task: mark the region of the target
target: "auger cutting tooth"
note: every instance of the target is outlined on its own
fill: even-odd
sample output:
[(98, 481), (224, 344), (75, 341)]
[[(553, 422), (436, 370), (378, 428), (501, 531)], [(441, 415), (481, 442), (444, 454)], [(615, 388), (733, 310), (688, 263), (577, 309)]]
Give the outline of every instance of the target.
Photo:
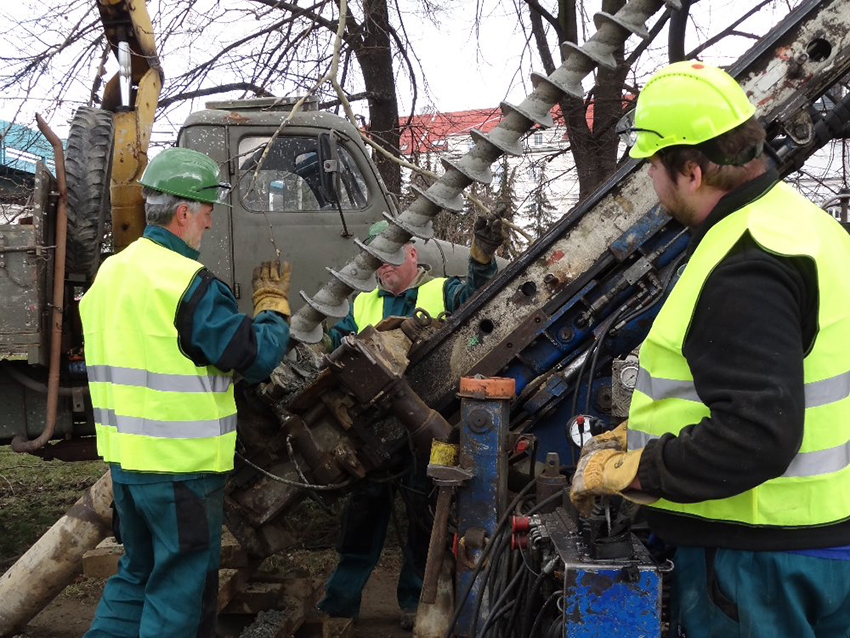
[(564, 42), (561, 46), (566, 55), (567, 50), (574, 55), (582, 55), (587, 57), (596, 65), (612, 70), (616, 68), (617, 64), (610, 47), (599, 42), (589, 41), (580, 46), (570, 42)]
[(473, 129), (469, 132), (471, 136), (478, 144), (479, 140), (491, 144), (503, 153), (515, 156), (521, 156), (523, 152), (522, 146), (518, 139), (507, 139), (508, 130), (497, 128), (488, 133), (481, 132), (477, 129)]
[(354, 238), (354, 242), (360, 249), (379, 261), (388, 264), (396, 266), (400, 265), (405, 261), (405, 256), (401, 244), (395, 252), (385, 251), (373, 245), (374, 243), (368, 245), (358, 238)]
[(355, 291), (362, 292), (369, 292), (377, 286), (377, 280), (373, 272), (365, 279), (358, 279), (345, 273), (345, 268), (341, 271), (336, 271), (329, 267), (324, 268), (329, 272), (331, 276), (350, 288)]
[(493, 175), (489, 168), (489, 165), (485, 165), (481, 162), (477, 161), (468, 154), (458, 160), (454, 160), (447, 158), (441, 158), (441, 162), (446, 170), (454, 170), (462, 174), (470, 180), (486, 185), (492, 181)]
[(540, 115), (533, 113), (521, 106), (517, 106), (506, 102), (499, 103), (503, 113), (507, 115), (508, 112), (515, 112), (530, 122), (538, 125), (543, 128), (550, 128), (555, 125), (551, 114), (547, 111), (545, 115)]
[(424, 216), (415, 216), (419, 218), (415, 224), (413, 220), (409, 222), (403, 221), (387, 212), (384, 212), (383, 215), (389, 222), (397, 226), (412, 236), (427, 241), (434, 237), (433, 224), (430, 219)]
[(416, 186), (411, 186), (411, 189), (419, 195), (439, 208), (455, 214), (463, 211), (463, 198), (460, 194), (449, 199), (442, 196), (435, 190), (440, 190), (435, 188), (439, 182), (430, 187), (426, 190)]
[(323, 303), (315, 298), (311, 298), (303, 290), (298, 292), (304, 301), (317, 311), (329, 318), (336, 318), (340, 319), (348, 315), (350, 305), (347, 299), (343, 299), (342, 303), (338, 304), (331, 304)]
[(644, 39), (649, 39), (650, 35), (643, 22), (630, 21), (624, 18), (604, 12), (600, 12), (594, 15), (594, 23), (599, 30), (607, 23), (613, 24), (627, 31)]

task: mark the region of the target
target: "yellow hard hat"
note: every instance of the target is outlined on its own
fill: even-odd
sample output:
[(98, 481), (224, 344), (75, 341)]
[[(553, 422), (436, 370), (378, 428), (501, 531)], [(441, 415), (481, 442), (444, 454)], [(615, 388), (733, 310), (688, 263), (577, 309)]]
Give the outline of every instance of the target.
[(680, 145), (696, 145), (716, 137), (744, 123), (755, 113), (755, 108), (735, 79), (719, 68), (694, 61), (684, 61), (672, 64), (654, 74), (647, 83), (638, 98), (631, 122), (625, 121), (618, 128), (619, 132), (631, 134), (633, 142), (629, 153), (632, 158), (646, 158), (669, 146)]

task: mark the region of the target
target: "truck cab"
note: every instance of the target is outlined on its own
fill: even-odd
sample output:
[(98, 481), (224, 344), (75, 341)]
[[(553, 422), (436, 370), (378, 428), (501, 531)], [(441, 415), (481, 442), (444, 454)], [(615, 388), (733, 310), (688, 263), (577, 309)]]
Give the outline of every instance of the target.
[[(342, 117), (318, 109), (316, 101), (308, 100), (293, 114), (295, 99), (263, 98), (208, 103), (205, 109), (191, 114), (178, 133), (176, 145), (205, 153), (221, 166), (221, 178), (233, 186), (213, 212), (213, 226), (205, 235), (199, 260), (233, 290), (242, 312), (250, 313), (252, 268), (262, 261), (279, 257), (293, 263), (291, 302), (294, 312), (305, 303), (299, 291), (312, 295), (327, 279), (327, 268), (342, 268), (358, 251), (354, 238), (364, 239), (373, 222), (399, 214), (394, 199), (387, 191), (357, 129)], [(56, 181), (42, 165), (38, 171), (29, 224), (10, 224), (0, 227), (0, 238), (7, 237), (7, 248), (0, 242), (0, 256), (10, 277), (0, 278), (0, 293), (9, 301), (0, 322), (0, 397), (5, 417), (0, 424), (0, 444), (8, 444), (17, 434), (30, 441), (44, 430), (46, 419), (50, 311), (56, 214)], [(59, 404), (53, 439), (66, 439), (47, 453), (68, 458), (94, 458), (94, 439), (79, 441), (79, 436), (94, 434), (83, 355), (82, 333), (76, 305), (93, 277), (70, 267), (66, 274)], [(433, 239), (427, 242), (416, 240), (421, 263), (428, 264), (436, 276), (467, 275), (468, 248)], [(106, 233), (102, 232), (80, 237), (68, 236), (69, 261), (81, 261), (74, 251), (89, 240), (99, 263), (112, 252)], [(104, 202), (84, 214), (109, 216), (108, 193)], [(86, 228), (107, 228), (104, 217), (88, 221)], [(88, 119), (75, 117), (84, 127)]]

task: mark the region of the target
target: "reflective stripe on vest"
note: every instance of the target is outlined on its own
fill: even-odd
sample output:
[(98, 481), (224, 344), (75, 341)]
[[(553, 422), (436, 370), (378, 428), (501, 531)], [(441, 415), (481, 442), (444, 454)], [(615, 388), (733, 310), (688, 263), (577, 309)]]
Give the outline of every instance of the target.
[(99, 454), (108, 462), (118, 463), (125, 470), (180, 473), (191, 472), (222, 472), (232, 469), (236, 431), (236, 412), (231, 375), (211, 366), (197, 366), (180, 351), (175, 319), (179, 303), (202, 265), (144, 238), (134, 242), (120, 253), (107, 259), (99, 270), (95, 282), (79, 303), (84, 330), (86, 363), (96, 428)]
[(707, 519), (757, 525), (800, 527), (823, 525), (850, 518), (850, 490), (845, 489), (850, 477), (850, 339), (850, 283), (845, 273), (850, 272), (850, 237), (834, 219), (784, 184), (779, 184), (759, 199), (715, 224), (705, 235), (662, 308), (640, 350), (640, 369), (629, 415), (628, 449), (636, 449), (666, 433), (678, 434), (681, 429), (711, 415), (698, 396), (682, 347), (698, 297), (709, 275), (746, 231), (766, 251), (780, 255), (809, 257), (815, 262), (819, 293), (818, 332), (812, 351), (804, 358), (805, 423), (801, 448), (782, 475), (734, 497), (684, 505), (660, 499), (653, 507)]
[[(220, 419), (180, 421), (164, 421), (121, 415), (110, 409), (93, 408), (96, 423), (114, 428), (120, 433), (154, 436), (161, 438), (196, 438), (217, 436), (236, 431), (237, 416), (231, 415)], [(179, 432), (181, 436), (176, 436), (174, 432)]]
[[(359, 332), (367, 326), (378, 324), (384, 317), (384, 297), (379, 295), (379, 288), (375, 289), (367, 293), (359, 293), (355, 298), (353, 308), (353, 316)], [(435, 278), (417, 287), (417, 294), (416, 307), (425, 309), (432, 317), (436, 317), (445, 310), (443, 290), (446, 278)]]
[(154, 390), (167, 391), (194, 392), (222, 392), (227, 390), (232, 383), (232, 378), (228, 376), (192, 376), (173, 374), (156, 373), (149, 370), (102, 365), (94, 365), (86, 369), (88, 380), (94, 382), (106, 382), (115, 384), (144, 387)]

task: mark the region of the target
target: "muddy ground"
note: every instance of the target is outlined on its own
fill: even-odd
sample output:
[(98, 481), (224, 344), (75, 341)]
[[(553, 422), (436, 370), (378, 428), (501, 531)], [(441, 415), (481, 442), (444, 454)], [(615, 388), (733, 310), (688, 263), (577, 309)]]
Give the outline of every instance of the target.
[[(36, 617), (27, 627), (26, 632), (15, 638), (79, 638), (85, 633), (93, 616), (104, 581), (81, 576)], [(401, 561), (399, 549), (387, 549), (365, 589), (360, 618), (354, 626), (354, 638), (409, 638), (411, 634), (400, 629), (395, 592), (396, 580)], [(306, 564), (324, 568), (326, 576), (332, 568), (337, 554), (331, 550), (309, 552), (302, 550), (294, 554), (293, 565)]]
[[(33, 456), (15, 454), (7, 447), (0, 447), (0, 574), (10, 567), (18, 557), (52, 525), (107, 468), (100, 462), (72, 463), (45, 462)], [(397, 575), (401, 564), (401, 554), (394, 531), (390, 529), (386, 549), (364, 592), (360, 618), (354, 627), (354, 638), (406, 638), (411, 634), (400, 629), (395, 591)], [(26, 633), (19, 634), (19, 638), (80, 638), (88, 628), (105, 581), (80, 576), (27, 625)], [(294, 514), (299, 519), (292, 527), (306, 531), (304, 541), (291, 551), (272, 557), (269, 562), (276, 571), (305, 570), (319, 578), (325, 579), (335, 565), (336, 553), (332, 548), (336, 534), (336, 522), (340, 503), (330, 513), (307, 505)], [(400, 518), (405, 518), (400, 506)]]

